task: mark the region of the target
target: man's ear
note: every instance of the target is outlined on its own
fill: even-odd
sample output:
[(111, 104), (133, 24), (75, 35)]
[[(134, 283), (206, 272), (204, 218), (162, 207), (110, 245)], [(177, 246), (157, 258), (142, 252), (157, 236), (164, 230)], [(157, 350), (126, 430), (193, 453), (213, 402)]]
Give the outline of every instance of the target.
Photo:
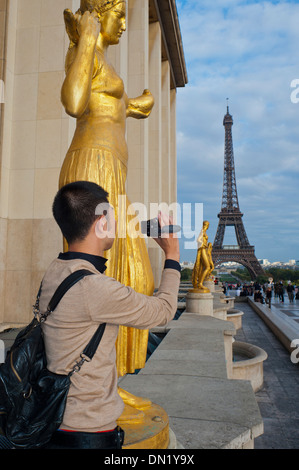
[(103, 215), (97, 219), (95, 223), (95, 233), (98, 238), (102, 239), (106, 237), (107, 235), (107, 230), (108, 226), (106, 217)]

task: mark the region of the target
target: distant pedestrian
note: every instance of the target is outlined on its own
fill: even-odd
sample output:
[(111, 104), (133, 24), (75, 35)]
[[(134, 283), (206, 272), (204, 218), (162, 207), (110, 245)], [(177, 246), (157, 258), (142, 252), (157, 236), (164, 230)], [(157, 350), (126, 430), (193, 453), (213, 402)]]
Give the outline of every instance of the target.
[(256, 281), (254, 284), (254, 291), (260, 291), (261, 288), (259, 283)]
[(268, 286), (266, 290), (266, 302), (268, 305), (271, 310), (271, 302), (272, 294), (272, 290), (271, 286), (268, 285)]
[(277, 290), (278, 295), (281, 302), (284, 302), (284, 287), (282, 282), (279, 282)]
[(240, 296), (244, 297), (248, 295), (246, 286), (243, 286), (243, 288), (241, 292), (240, 291)]
[(260, 290), (256, 290), (254, 294), (254, 301), (260, 303), (264, 303), (263, 295), (262, 294)]
[(290, 303), (292, 303), (294, 300), (294, 293), (295, 289), (291, 282), (291, 281), (288, 282), (287, 291)]

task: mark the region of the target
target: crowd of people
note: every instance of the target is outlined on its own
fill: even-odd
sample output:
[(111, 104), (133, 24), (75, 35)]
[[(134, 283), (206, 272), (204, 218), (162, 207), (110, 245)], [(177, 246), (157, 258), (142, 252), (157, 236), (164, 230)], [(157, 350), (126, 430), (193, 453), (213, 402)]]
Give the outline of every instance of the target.
[(229, 283), (225, 282), (227, 283), (223, 283), (223, 290), (226, 295), (228, 295), (230, 290), (235, 290), (236, 292), (236, 296), (252, 296), (254, 292), (254, 289), (252, 284), (247, 284), (241, 285), (240, 283), (234, 284)]
[(255, 302), (266, 304), (271, 308), (271, 302), (273, 297), (277, 299), (282, 303), (284, 302), (284, 296), (286, 292), (290, 303), (294, 303), (294, 300), (299, 300), (299, 286), (295, 285), (289, 280), (286, 287), (282, 281), (276, 282), (270, 282), (261, 284), (256, 281), (248, 284), (244, 284), (236, 283), (238, 284), (224, 283), (223, 286), (223, 290), (226, 295), (228, 295), (230, 290), (236, 290), (236, 296), (253, 296)]
[(271, 309), (271, 300), (273, 295), (275, 299), (279, 299), (280, 303), (284, 303), (284, 296), (286, 291), (290, 303), (293, 303), (295, 299), (299, 300), (299, 286), (294, 285), (291, 281), (288, 281), (287, 286), (284, 285), (283, 280), (275, 283), (267, 283), (261, 286), (255, 284), (256, 288), (255, 293), (256, 298), (253, 299), (258, 302), (260, 298), (262, 303), (266, 302)]

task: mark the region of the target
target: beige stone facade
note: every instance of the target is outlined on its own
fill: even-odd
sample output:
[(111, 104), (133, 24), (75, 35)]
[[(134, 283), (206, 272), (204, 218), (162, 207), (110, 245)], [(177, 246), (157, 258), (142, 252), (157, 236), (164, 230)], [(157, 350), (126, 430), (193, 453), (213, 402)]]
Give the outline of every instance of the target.
[[(63, 11), (66, 7), (75, 12), (79, 6), (79, 0), (0, 0), (0, 82), (4, 87), (4, 102), (0, 106), (0, 323), (25, 323), (31, 319), (31, 308), (42, 276), (49, 263), (62, 249), (62, 239), (51, 213), (51, 205), (58, 186), (58, 179), (61, 166), (74, 132), (75, 121), (66, 114), (60, 102), (60, 91), (64, 75), (64, 60), (69, 41), (65, 31)], [(176, 88), (186, 85), (187, 79), (175, 0), (127, 0), (127, 30), (118, 47), (110, 48), (111, 60), (123, 79), (128, 96), (136, 96), (148, 87), (155, 96), (155, 106), (149, 119), (140, 121), (129, 119), (127, 123), (127, 138), (129, 149), (129, 162), (127, 192), (131, 201), (145, 203), (148, 208), (150, 203), (176, 202)], [(155, 277), (157, 283), (162, 262), (160, 252), (149, 241), (149, 251)]]

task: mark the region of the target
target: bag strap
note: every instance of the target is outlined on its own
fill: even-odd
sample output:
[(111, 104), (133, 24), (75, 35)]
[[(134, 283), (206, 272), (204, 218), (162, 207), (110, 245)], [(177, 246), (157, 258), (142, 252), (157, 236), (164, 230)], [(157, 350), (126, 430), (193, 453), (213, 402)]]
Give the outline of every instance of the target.
[(96, 331), (88, 344), (85, 348), (82, 354), (82, 355), (86, 356), (90, 361), (92, 359), (95, 353), (104, 333), (106, 325), (106, 323), (104, 323), (100, 325)]
[(33, 312), (34, 316), (38, 316), (41, 322), (45, 321), (49, 314), (53, 312), (64, 295), (70, 288), (84, 277), (93, 273), (87, 270), (82, 269), (75, 272), (71, 274), (59, 285), (51, 299), (49, 303), (45, 314), (40, 314), (39, 303), (42, 290), (43, 281), (41, 282), (37, 296), (35, 304), (33, 306)]
[[(45, 321), (49, 315), (53, 312), (62, 298), (69, 289), (79, 281), (86, 276), (95, 274), (85, 269), (75, 271), (75, 272), (71, 274), (59, 285), (49, 303), (47, 310), (45, 314), (41, 314), (41, 321)], [(79, 371), (82, 365), (85, 361), (90, 361), (93, 357), (101, 340), (105, 330), (106, 324), (104, 323), (99, 326), (91, 339), (81, 355), (80, 354), (81, 359), (74, 367), (71, 373)], [(39, 297), (41, 291), (41, 287), (38, 296)]]
[(87, 270), (82, 269), (74, 272), (71, 274), (59, 285), (54, 294), (48, 305), (47, 312), (53, 312), (62, 298), (69, 289), (79, 281), (85, 277), (86, 276), (95, 274)]

